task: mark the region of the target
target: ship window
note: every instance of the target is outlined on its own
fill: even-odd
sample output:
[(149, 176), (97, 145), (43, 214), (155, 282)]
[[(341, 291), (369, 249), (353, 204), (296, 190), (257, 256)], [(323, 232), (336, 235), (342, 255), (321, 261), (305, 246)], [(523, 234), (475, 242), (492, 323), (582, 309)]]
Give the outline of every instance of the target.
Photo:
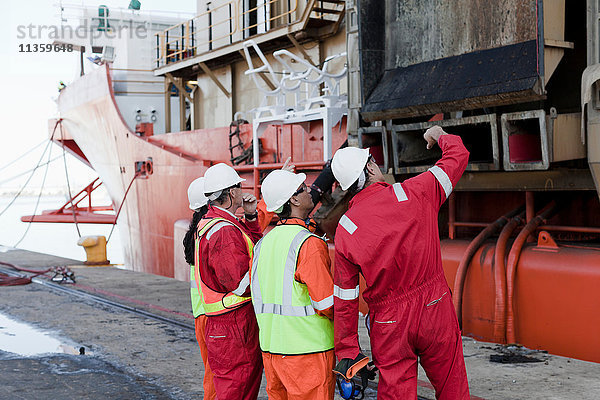
[(257, 0), (244, 0), (244, 14), (243, 19), (244, 27), (244, 37), (246, 38), (257, 34), (257, 14), (258, 16)]

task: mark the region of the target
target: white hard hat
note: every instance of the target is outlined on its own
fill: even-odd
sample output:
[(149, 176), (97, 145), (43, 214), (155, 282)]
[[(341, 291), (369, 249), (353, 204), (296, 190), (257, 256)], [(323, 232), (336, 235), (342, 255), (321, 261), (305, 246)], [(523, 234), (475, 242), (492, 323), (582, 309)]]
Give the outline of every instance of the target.
[(303, 173), (295, 174), (289, 171), (283, 170), (274, 170), (263, 180), (261, 188), (262, 196), (265, 202), (267, 211), (272, 212), (276, 211), (284, 205), (292, 196), (306, 179), (306, 175)]
[(208, 203), (208, 198), (204, 194), (204, 186), (205, 178), (201, 177), (196, 179), (190, 184), (188, 188), (188, 192), (189, 208), (192, 210), (196, 210), (200, 208)]
[(213, 194), (212, 196), (208, 196), (210, 201), (216, 199), (220, 195), (222, 190), (233, 186), (246, 180), (241, 178), (233, 168), (225, 163), (219, 163), (212, 166), (205, 172), (204, 194)]
[(334, 154), (331, 165), (332, 171), (336, 180), (340, 183), (342, 190), (346, 190), (355, 183), (366, 165), (369, 155), (369, 149), (361, 149), (354, 147), (345, 147), (347, 148), (340, 149)]

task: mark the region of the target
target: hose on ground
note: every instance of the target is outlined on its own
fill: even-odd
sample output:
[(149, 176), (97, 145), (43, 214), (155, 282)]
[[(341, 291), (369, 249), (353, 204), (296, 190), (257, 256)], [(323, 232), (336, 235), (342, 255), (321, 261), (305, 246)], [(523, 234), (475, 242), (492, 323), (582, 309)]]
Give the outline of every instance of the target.
[(19, 272), (27, 272), (33, 274), (29, 276), (17, 276), (19, 277), (11, 276), (0, 272), (0, 286), (12, 286), (23, 285), (31, 283), (32, 279), (37, 276), (42, 275), (49, 272), (53, 270), (53, 267), (42, 271), (25, 269), (14, 265), (10, 263), (0, 261), (0, 265), (6, 266)]

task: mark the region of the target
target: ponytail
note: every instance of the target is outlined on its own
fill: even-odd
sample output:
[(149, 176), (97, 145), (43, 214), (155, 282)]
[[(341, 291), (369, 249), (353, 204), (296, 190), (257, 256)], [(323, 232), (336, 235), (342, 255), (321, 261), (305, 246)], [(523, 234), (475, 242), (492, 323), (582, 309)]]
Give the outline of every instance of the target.
[(198, 224), (207, 211), (207, 206), (205, 205), (198, 210), (194, 212), (194, 213), (187, 232), (186, 233), (183, 240), (184, 252), (185, 259), (188, 264), (194, 264), (195, 260), (194, 259), (195, 246), (196, 232)]

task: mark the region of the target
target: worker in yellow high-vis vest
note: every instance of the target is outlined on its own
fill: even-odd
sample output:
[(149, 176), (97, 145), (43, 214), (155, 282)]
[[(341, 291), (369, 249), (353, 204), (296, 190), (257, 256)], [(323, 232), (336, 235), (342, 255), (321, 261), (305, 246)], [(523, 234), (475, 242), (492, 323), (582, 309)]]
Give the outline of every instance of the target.
[(326, 241), (309, 232), (307, 218), (314, 206), (312, 198), (305, 183), (306, 175), (282, 170), (270, 172), (262, 183), (261, 192), (268, 211), (276, 211), (281, 221), (255, 245), (250, 276), (252, 301), (259, 327), (259, 339), (267, 383), (267, 393), (270, 399), (309, 400), (333, 399), (335, 379), (332, 371), (334, 367), (333, 297), (333, 283)]

